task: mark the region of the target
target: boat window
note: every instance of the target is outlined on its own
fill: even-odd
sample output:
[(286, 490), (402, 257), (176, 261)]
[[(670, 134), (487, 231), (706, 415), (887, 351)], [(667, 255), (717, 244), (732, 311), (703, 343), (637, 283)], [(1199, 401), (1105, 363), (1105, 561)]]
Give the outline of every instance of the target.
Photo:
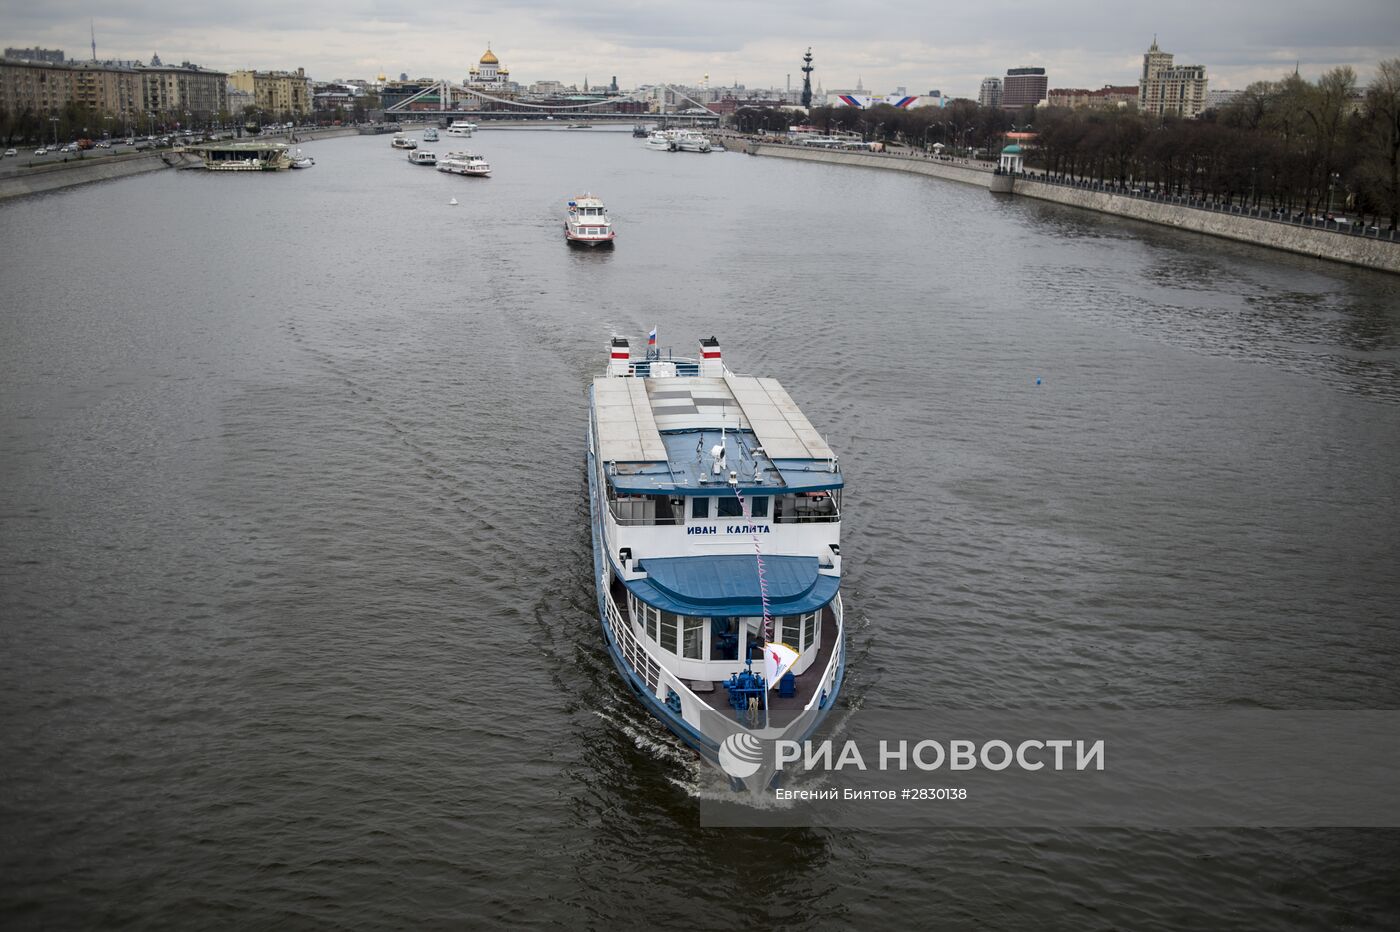
[(809, 613), (802, 616), (802, 639), (801, 650), (805, 651), (810, 648), (816, 638), (816, 631), (818, 623), (818, 613)]
[(679, 653), (678, 636), (678, 626), (679, 616), (669, 612), (661, 611), (660, 616), (660, 636), (658, 640), (661, 648), (673, 653)]
[(721, 617), (711, 620), (711, 660), (736, 660), (738, 655), (738, 619)]
[(718, 504), (717, 517), (723, 518), (728, 517), (741, 517), (743, 512), (740, 500), (735, 496), (722, 496), (717, 499)]
[(709, 498), (705, 497), (694, 497), (692, 500), (692, 509), (691, 514), (692, 518), (709, 518)]
[(690, 659), (703, 659), (703, 635), (705, 619), (697, 618), (683, 617), (684, 626), (683, 645), (683, 657)]
[(751, 517), (756, 518), (766, 518), (768, 515), (769, 497), (765, 496), (756, 496), (751, 499), (750, 508)]

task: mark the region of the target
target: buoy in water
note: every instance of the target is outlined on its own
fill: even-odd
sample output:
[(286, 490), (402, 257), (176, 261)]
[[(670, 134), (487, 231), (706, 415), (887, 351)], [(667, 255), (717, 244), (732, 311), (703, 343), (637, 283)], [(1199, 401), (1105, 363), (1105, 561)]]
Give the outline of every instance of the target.
[(454, 197), (448, 201), (449, 206), (456, 206), (458, 203), (457, 199)]

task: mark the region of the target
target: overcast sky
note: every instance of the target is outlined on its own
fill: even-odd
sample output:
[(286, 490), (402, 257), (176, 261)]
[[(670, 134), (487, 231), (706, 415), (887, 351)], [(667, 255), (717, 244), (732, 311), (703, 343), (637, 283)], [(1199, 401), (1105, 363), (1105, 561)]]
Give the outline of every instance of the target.
[(1134, 4), (1060, 0), (1052, 4), (990, 0), (928, 5), (884, 0), (714, 0), (681, 4), (658, 0), (516, 0), (508, 2), (405, 0), (103, 0), (0, 0), (0, 40), (7, 46), (61, 47), (72, 58), (89, 58), (89, 21), (95, 23), (98, 58), (184, 60), (221, 70), (305, 68), (317, 80), (407, 74), (462, 80), (489, 43), (517, 82), (607, 83), (614, 74), (623, 88), (659, 82), (730, 84), (764, 87), (801, 86), (801, 55), (811, 45), (815, 60), (814, 83), (833, 90), (862, 85), (876, 93), (941, 91), (952, 96), (976, 96), (981, 78), (1018, 66), (1045, 66), (1053, 88), (1136, 83), (1143, 53), (1156, 33), (1161, 49), (1175, 53), (1177, 64), (1205, 64), (1213, 88), (1242, 88), (1253, 80), (1278, 78), (1298, 61), (1309, 78), (1337, 65), (1352, 65), (1364, 84), (1380, 59), (1400, 56), (1400, 5), (1393, 0), (1239, 0), (1178, 0), (1172, 3)]

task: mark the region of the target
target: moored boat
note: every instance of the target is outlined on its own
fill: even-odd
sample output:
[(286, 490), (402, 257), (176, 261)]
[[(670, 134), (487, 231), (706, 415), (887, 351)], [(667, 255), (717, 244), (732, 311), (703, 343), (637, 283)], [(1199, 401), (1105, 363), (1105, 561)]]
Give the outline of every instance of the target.
[(678, 132), (676, 139), (678, 151), (706, 153), (710, 152), (712, 148), (709, 138), (703, 133), (692, 130), (683, 130)]
[(844, 610), (840, 594), (840, 504), (844, 483), (835, 455), (777, 380), (737, 375), (724, 366), (716, 338), (701, 340), (697, 358), (663, 357), (650, 346), (644, 358), (633, 358), (627, 338), (612, 338), (606, 375), (594, 379), (590, 394), (588, 461), (595, 583), (602, 630), (612, 660), (630, 689), (653, 715), (737, 785), (758, 791), (770, 783), (776, 769), (756, 749), (777, 739), (801, 741), (811, 734), (836, 702), (845, 674)]
[(286, 143), (263, 141), (235, 141), (192, 145), (184, 148), (184, 152), (202, 157), (204, 168), (211, 171), (278, 171), (294, 167), (294, 160)]
[(438, 161), (437, 167), (439, 171), (469, 176), (485, 177), (489, 175), (491, 171), (490, 163), (482, 156), (472, 151), (456, 151), (449, 153)]
[(676, 144), (672, 134), (667, 131), (654, 131), (647, 136), (645, 144), (646, 148), (655, 151), (676, 151)]
[(592, 194), (586, 194), (570, 200), (564, 226), (566, 239), (571, 245), (596, 246), (611, 246), (616, 236), (603, 201)]

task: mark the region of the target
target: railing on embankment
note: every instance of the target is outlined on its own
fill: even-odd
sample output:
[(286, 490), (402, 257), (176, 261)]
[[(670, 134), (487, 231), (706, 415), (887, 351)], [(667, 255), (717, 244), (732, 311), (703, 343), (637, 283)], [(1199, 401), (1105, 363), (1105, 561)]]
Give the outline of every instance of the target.
[(997, 174), (988, 168), (916, 155), (869, 153), (814, 148), (780, 143), (749, 141), (745, 150), (751, 154), (893, 170), (938, 177), (1064, 205), (1071, 206), (1382, 271), (1400, 274), (1400, 241), (1349, 233), (1333, 228), (1295, 224), (1272, 219), (1072, 185), (1049, 183), (1016, 175), (1013, 188), (1011, 176)]

